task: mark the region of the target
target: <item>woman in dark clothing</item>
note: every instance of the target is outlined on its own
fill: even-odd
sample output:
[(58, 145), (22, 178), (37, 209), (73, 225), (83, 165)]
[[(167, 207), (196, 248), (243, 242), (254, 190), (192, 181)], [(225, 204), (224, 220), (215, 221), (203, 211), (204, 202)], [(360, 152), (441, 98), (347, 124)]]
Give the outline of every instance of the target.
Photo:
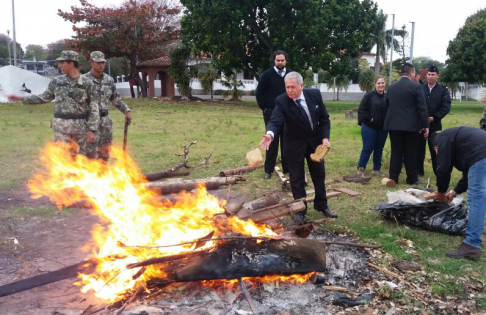
[(365, 94), (359, 106), (358, 113), (358, 123), (361, 127), (361, 133), (363, 142), (363, 146), (358, 164), (358, 174), (363, 175), (370, 156), (373, 152), (373, 176), (382, 176), (381, 169), (381, 164), (383, 148), (387, 139), (388, 131), (382, 129), (383, 127), (386, 114), (385, 99), (385, 82), (383, 76), (380, 75), (375, 78), (375, 89)]

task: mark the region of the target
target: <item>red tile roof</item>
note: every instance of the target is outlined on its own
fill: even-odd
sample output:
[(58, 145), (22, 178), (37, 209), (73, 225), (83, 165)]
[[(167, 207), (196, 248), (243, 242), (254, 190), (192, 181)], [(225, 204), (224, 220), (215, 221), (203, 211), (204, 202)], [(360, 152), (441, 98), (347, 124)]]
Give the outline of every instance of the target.
[(151, 67), (164, 66), (169, 66), (171, 65), (171, 61), (169, 57), (167, 56), (163, 56), (161, 57), (156, 59), (140, 62), (137, 67), (148, 67), (153, 66)]

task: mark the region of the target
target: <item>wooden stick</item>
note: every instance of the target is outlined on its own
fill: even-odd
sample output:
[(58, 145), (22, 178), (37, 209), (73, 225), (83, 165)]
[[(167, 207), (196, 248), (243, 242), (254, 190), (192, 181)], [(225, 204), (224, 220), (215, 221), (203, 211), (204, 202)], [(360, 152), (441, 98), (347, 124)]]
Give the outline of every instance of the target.
[(130, 124), (128, 120), (125, 120), (124, 132), (123, 145), (123, 151), (126, 152), (127, 142), (127, 138), (128, 128), (129, 124)]
[(369, 262), (368, 261), (368, 265), (373, 268), (384, 273), (389, 276), (399, 279), (401, 281), (403, 281), (403, 279), (400, 275), (390, 271), (386, 269), (373, 264)]
[(245, 285), (241, 278), (238, 278), (238, 281), (240, 285), (244, 295), (246, 299), (249, 304), (251, 310), (253, 314), (257, 314), (258, 312), (256, 307), (254, 303), (253, 304), (253, 300), (249, 294)]

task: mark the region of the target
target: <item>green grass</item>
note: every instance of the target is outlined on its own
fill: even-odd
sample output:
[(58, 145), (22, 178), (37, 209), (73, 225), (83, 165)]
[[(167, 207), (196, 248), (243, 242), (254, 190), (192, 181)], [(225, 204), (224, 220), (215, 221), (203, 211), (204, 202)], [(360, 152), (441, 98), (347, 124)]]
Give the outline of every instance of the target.
[[(220, 104), (206, 103), (162, 103), (156, 100), (137, 100), (127, 99), (128, 104), (133, 110), (133, 122), (128, 131), (128, 149), (143, 172), (163, 170), (180, 163), (184, 145), (194, 139), (198, 143), (190, 148), (190, 164), (195, 164), (211, 153), (211, 157), (208, 167), (199, 167), (191, 171), (190, 179), (217, 175), (220, 170), (246, 165), (245, 152), (257, 147), (264, 130), (262, 115), (255, 102), (227, 103)], [(462, 238), (398, 226), (393, 222), (385, 221), (377, 212), (367, 209), (386, 200), (387, 188), (380, 184), (380, 179), (375, 178), (367, 185), (342, 182), (332, 187), (348, 187), (361, 193), (358, 197), (341, 196), (329, 200), (331, 209), (341, 216), (328, 225), (326, 229), (353, 234), (364, 241), (380, 244), (384, 251), (399, 259), (412, 260), (423, 265), (427, 273), (440, 272), (439, 281), (432, 277), (427, 278), (436, 294), (464, 294), (464, 288), (455, 281), (457, 277), (466, 276), (486, 281), (486, 254), (480, 261), (454, 260), (444, 257), (445, 252), (460, 245)], [(49, 127), (52, 116), (53, 104), (34, 106), (25, 106), (18, 104), (1, 104), (0, 109), (0, 148), (0, 167), (2, 171), (0, 178), (0, 192), (24, 184), (35, 170), (38, 152), (54, 135)], [(354, 173), (361, 149), (360, 129), (356, 121), (344, 118), (344, 111), (357, 107), (359, 102), (327, 101), (327, 105), (331, 118), (331, 139), (332, 149), (326, 158), (326, 179), (341, 179), (343, 175)], [(451, 113), (442, 121), (444, 128), (462, 125), (478, 127), (484, 106), (477, 102), (454, 102)], [(276, 179), (263, 181), (261, 169), (247, 175), (247, 182), (233, 186), (233, 192), (257, 198), (270, 191), (281, 189)], [(121, 144), (123, 135), (123, 115), (115, 109), (110, 113), (114, 121), (114, 138), (116, 143)], [(54, 209), (37, 209), (17, 208), (11, 210), (12, 214), (35, 215), (52, 213)], [(413, 242), (415, 255), (396, 242), (397, 239), (407, 239)], [(388, 170), (390, 154), (389, 140), (383, 154), (383, 172)], [(459, 180), (460, 172), (453, 171), (451, 187)], [(426, 165), (426, 176), (433, 176), (430, 161)], [(404, 176), (402, 172), (398, 189), (409, 188), (403, 184)], [(478, 302), (486, 308), (486, 299), (482, 296)], [(321, 217), (314, 211), (309, 212), (312, 217)]]

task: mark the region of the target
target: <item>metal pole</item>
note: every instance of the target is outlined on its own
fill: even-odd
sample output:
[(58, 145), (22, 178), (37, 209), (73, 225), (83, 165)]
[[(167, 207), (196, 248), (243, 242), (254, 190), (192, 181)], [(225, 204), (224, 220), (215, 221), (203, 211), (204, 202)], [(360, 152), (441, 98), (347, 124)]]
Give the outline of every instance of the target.
[(9, 65), (12, 65), (11, 53), (10, 46), (10, 40), (9, 33), (10, 35), (10, 30), (7, 30), (7, 36), (8, 34), (7, 39), (8, 48), (9, 58)]
[(16, 35), (15, 18), (15, 13), (14, 4), (14, 0), (12, 0), (12, 9), (13, 27), (13, 48), (14, 62), (14, 66), (17, 66), (17, 49), (16, 45), (17, 45), (16, 39)]
[(410, 63), (414, 64), (413, 63), (413, 52), (414, 38), (415, 22), (411, 22), (412, 24), (412, 33), (411, 38), (410, 55)]
[(390, 45), (391, 49), (390, 61), (389, 68), (389, 85), (391, 85), (392, 72), (393, 56), (394, 44), (393, 46), (394, 36), (394, 30), (395, 18), (395, 14), (392, 14), (393, 18), (392, 23), (392, 28), (391, 41)]

